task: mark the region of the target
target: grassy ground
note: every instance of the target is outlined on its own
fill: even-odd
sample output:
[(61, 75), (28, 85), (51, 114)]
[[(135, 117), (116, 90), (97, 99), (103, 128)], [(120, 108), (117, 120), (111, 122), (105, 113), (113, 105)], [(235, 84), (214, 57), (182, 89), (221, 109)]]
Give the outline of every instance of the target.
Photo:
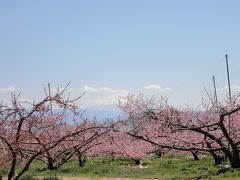
[[(106, 179), (121, 178), (144, 179), (167, 179), (171, 180), (188, 179), (223, 179), (227, 180), (234, 179), (240, 179), (240, 170), (236, 170), (230, 169), (224, 172), (223, 166), (214, 166), (211, 157), (202, 157), (200, 161), (195, 161), (191, 158), (183, 156), (177, 157), (150, 158), (143, 161), (143, 168), (141, 169), (132, 162), (126, 159), (122, 159), (117, 161), (111, 162), (113, 161), (104, 162), (100, 159), (89, 160), (86, 164), (86, 166), (82, 168), (78, 166), (77, 162), (73, 161), (66, 164), (62, 166), (59, 170), (55, 171), (51, 171), (47, 170), (45, 165), (37, 161), (34, 162), (29, 170), (26, 175), (38, 177), (65, 177), (61, 179), (65, 179), (82, 179), (87, 176), (89, 180), (90, 179)], [(7, 172), (1, 170), (3, 174)]]

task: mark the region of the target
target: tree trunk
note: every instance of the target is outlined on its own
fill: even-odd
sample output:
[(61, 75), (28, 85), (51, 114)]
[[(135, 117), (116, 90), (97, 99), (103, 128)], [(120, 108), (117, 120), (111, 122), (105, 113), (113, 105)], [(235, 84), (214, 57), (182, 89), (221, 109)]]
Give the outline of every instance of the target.
[(80, 153), (78, 153), (78, 157), (79, 165), (80, 167), (84, 167), (86, 162), (86, 157)]
[(162, 154), (163, 153), (159, 150), (158, 149), (155, 153), (159, 159), (160, 157), (161, 159)]
[(221, 157), (221, 156), (216, 153), (218, 152), (216, 152), (212, 149), (211, 142), (210, 144), (207, 140), (206, 143), (207, 147), (211, 150), (209, 151), (211, 155), (212, 155), (214, 160), (214, 164), (217, 165), (222, 164), (222, 163), (224, 160), (225, 155), (224, 157)]
[(224, 157), (222, 157), (214, 153), (212, 155), (214, 159), (214, 163), (215, 165), (219, 165), (222, 164), (223, 160)]
[(232, 168), (240, 168), (240, 163), (239, 150), (236, 148), (238, 147), (232, 149), (232, 156), (228, 156), (228, 158), (230, 162)]
[(113, 152), (110, 153), (111, 159), (111, 161), (115, 161), (116, 160), (115, 155), (115, 153)]
[(234, 146), (233, 145), (232, 150), (231, 152), (230, 150), (225, 148), (226, 149), (223, 149), (225, 155), (228, 159), (230, 163), (232, 168), (240, 168), (240, 162), (239, 151), (237, 147), (238, 146)]
[[(217, 154), (217, 152), (216, 152), (211, 149), (210, 151), (210, 153), (213, 157), (215, 166), (216, 165), (218, 165), (222, 164), (222, 163), (224, 160), (225, 156), (223, 156), (223, 157)], [(211, 148), (211, 146), (209, 147)]]
[(50, 170), (56, 170), (56, 167), (54, 167), (54, 163), (52, 158), (50, 157), (46, 158), (48, 159), (48, 165), (47, 163), (48, 167), (46, 167)]
[(230, 163), (232, 168), (240, 168), (240, 159), (239, 158), (237, 159), (232, 158), (234, 159), (229, 159)]
[(141, 163), (141, 159), (133, 159), (133, 161), (137, 164), (135, 165), (140, 165)]
[(12, 162), (10, 172), (9, 170), (8, 176), (8, 180), (12, 180), (14, 178), (17, 164), (17, 155), (14, 153)]
[(195, 161), (199, 161), (199, 157), (197, 155), (197, 151), (191, 151), (191, 152), (193, 156)]

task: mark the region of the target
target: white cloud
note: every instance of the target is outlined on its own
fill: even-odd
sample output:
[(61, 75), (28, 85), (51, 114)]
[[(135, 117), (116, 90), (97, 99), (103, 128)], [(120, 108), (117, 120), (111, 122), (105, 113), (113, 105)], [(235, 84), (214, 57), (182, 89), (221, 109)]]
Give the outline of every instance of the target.
[(85, 85), (87, 86), (84, 86), (80, 89), (86, 92), (95, 92), (99, 91), (95, 88), (90, 86)]
[(112, 91), (108, 93), (104, 93), (104, 92), (99, 94), (96, 98), (93, 99), (92, 104), (97, 106), (101, 106), (101, 105), (105, 106), (114, 105), (118, 104), (118, 100), (120, 97), (124, 97), (128, 95), (129, 91), (128, 89), (121, 89), (117, 90), (112, 90)]
[(123, 97), (128, 95), (129, 91), (128, 89), (115, 89), (108, 87), (102, 87), (98, 88), (89, 86), (85, 86), (80, 89), (83, 90), (87, 92), (94, 92), (90, 94), (86, 93), (88, 94), (85, 95), (86, 97), (83, 103), (84, 106), (107, 106), (116, 105), (118, 102), (119, 97)]
[(107, 87), (101, 87), (103, 88), (99, 88), (99, 90), (106, 92), (110, 92), (114, 89)]
[(156, 90), (164, 92), (168, 91), (172, 91), (173, 90), (169, 87), (163, 87), (159, 85), (151, 84), (144, 87), (145, 90)]
[(17, 89), (13, 86), (11, 86), (7, 88), (0, 88), (0, 92), (6, 93), (11, 92), (15, 92), (16, 90)]
[[(86, 86), (81, 87), (81, 91), (82, 90), (86, 92), (91, 92), (90, 94), (86, 93), (84, 100), (82, 103), (82, 105), (87, 107), (96, 106), (108, 106), (117, 105), (118, 103), (118, 99), (122, 97), (126, 97), (131, 91), (130, 89), (116, 89), (109, 87), (104, 86), (100, 87), (97, 87), (85, 85)], [(145, 90), (156, 90), (162, 92), (168, 92), (173, 90), (169, 87), (163, 87), (159, 85), (151, 84), (144, 87)]]

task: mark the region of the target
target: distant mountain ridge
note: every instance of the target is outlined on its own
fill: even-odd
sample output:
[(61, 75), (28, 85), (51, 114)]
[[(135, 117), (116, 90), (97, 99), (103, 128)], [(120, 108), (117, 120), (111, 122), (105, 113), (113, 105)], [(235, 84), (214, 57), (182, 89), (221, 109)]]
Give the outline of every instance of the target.
[[(93, 120), (102, 121), (111, 119), (112, 120), (117, 120), (126, 118), (126, 116), (123, 111), (115, 109), (106, 109), (100, 108), (102, 109), (94, 108), (90, 108), (89, 109), (85, 109), (81, 110), (84, 111), (82, 115), (84, 116), (82, 117), (89, 120)], [(70, 111), (68, 111), (67, 114), (67, 119), (70, 123), (73, 119), (74, 114)], [(60, 109), (56, 109), (52, 111), (55, 113), (61, 112), (61, 110)]]
[(102, 121), (108, 119), (109, 119), (117, 120), (125, 118), (126, 116), (122, 111), (118, 110), (102, 109), (87, 109), (85, 113), (84, 111), (83, 117), (85, 118), (92, 119), (96, 118), (97, 121)]

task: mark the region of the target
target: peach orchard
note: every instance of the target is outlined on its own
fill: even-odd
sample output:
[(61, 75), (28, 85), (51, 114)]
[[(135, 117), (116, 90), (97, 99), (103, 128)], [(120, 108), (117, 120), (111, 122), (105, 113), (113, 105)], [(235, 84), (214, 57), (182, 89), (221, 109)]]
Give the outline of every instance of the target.
[[(110, 160), (116, 160), (122, 157), (126, 157), (134, 161), (137, 165), (141, 165), (141, 160), (146, 157), (155, 155), (159, 157), (167, 153), (178, 154), (192, 154), (196, 161), (203, 155), (207, 155), (212, 156), (216, 165), (227, 159), (233, 168), (240, 168), (240, 159), (239, 155), (240, 145), (240, 108), (239, 95), (233, 96), (231, 102), (227, 99), (223, 106), (220, 103), (211, 101), (203, 105), (201, 110), (188, 107), (179, 108), (169, 105), (166, 98), (146, 98), (141, 94), (137, 96), (130, 94), (126, 97), (120, 98), (118, 107), (128, 115), (126, 119), (117, 121), (100, 122), (93, 119), (91, 120), (83, 118), (82, 114), (84, 113), (78, 105), (81, 96), (73, 99), (66, 95), (67, 85), (64, 89), (60, 89), (52, 96), (48, 95), (38, 102), (34, 102), (21, 101), (19, 96), (13, 94), (11, 98), (11, 103), (2, 103), (0, 107), (0, 152), (1, 150), (0, 168), (8, 168), (8, 180), (14, 179), (17, 180), (28, 170), (34, 160), (39, 160), (46, 164), (46, 167), (51, 170), (56, 170), (71, 159), (79, 162), (79, 168), (84, 165), (87, 159), (100, 157)], [(51, 111), (52, 106), (58, 111)], [(69, 120), (69, 113), (73, 114)]]

